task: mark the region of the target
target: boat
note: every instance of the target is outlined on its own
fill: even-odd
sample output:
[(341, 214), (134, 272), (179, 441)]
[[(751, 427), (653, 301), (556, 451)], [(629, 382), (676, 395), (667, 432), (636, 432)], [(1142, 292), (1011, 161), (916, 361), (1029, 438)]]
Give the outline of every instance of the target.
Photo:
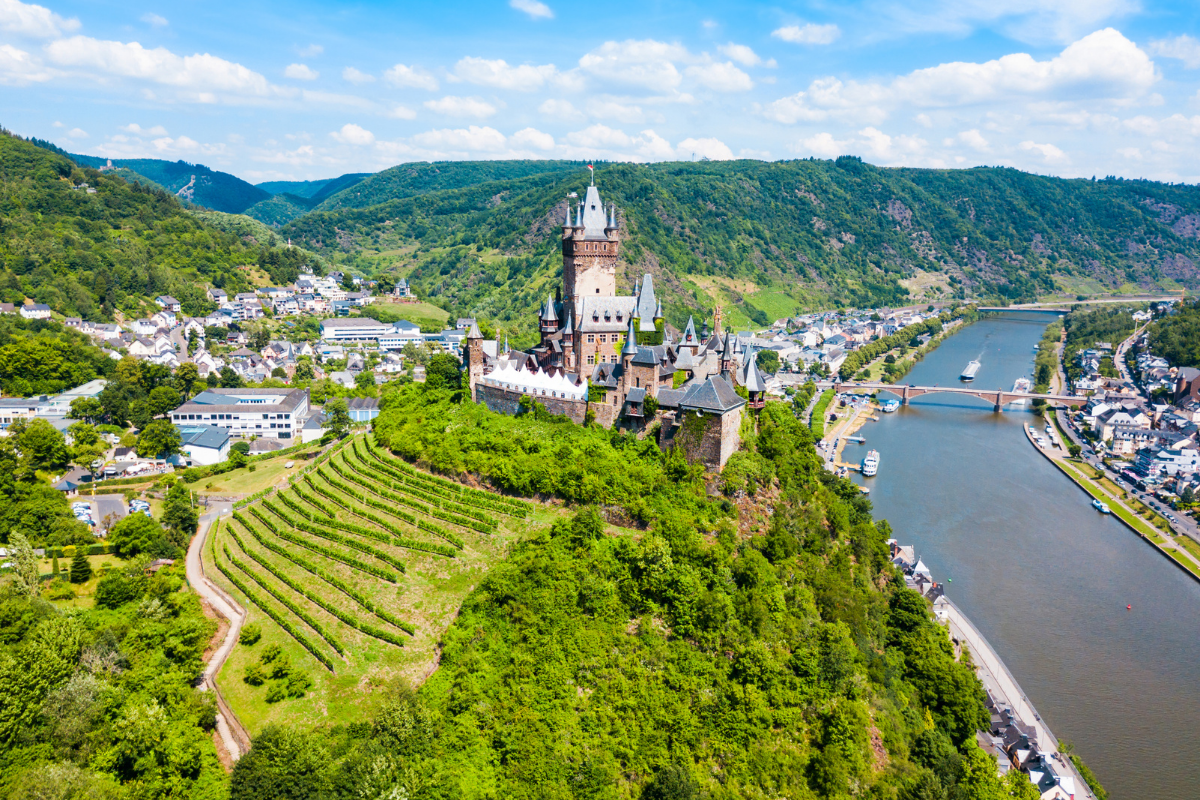
[(892, 399), (884, 402), (881, 407), (881, 410), (886, 413), (890, 413), (894, 412), (899, 408), (900, 404), (899, 400)]
[(1098, 499), (1095, 499), (1092, 504), (1094, 508), (1095, 508), (1103, 514), (1107, 514), (1111, 513), (1111, 509), (1104, 503)]
[[(1028, 378), (1022, 377), (1015, 381), (1012, 392), (1017, 393), (1028, 393), (1032, 391), (1032, 383)], [(1028, 398), (1017, 398), (1012, 401), (1012, 405), (1024, 405), (1029, 402)]]
[(863, 476), (870, 477), (877, 474), (879, 463), (879, 452), (871, 449), (861, 463), (861, 469)]
[(966, 382), (973, 381), (978, 371), (981, 366), (980, 362), (976, 360), (972, 360), (963, 371), (960, 376), (960, 380)]

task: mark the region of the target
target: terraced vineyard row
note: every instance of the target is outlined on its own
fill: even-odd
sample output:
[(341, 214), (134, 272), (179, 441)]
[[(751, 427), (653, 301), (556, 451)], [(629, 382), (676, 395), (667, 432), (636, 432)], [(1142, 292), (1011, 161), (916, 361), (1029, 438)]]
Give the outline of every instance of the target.
[[(493, 519), (481, 520), (462, 516), (442, 506), (433, 506), (416, 498), (418, 493), (407, 491), (401, 493), (375, 490), (375, 493), (396, 503), (400, 503), (411, 508), (415, 511), (458, 526), (483, 533), (492, 533), (496, 527), (496, 523)], [(347, 490), (321, 469), (317, 469), (318, 474), (331, 484), (346, 491), (354, 491)], [(332, 459), (328, 463), (331, 468), (340, 475), (347, 477)], [(472, 515), (480, 513), (472, 511)], [(452, 504), (447, 504), (456, 509)]]

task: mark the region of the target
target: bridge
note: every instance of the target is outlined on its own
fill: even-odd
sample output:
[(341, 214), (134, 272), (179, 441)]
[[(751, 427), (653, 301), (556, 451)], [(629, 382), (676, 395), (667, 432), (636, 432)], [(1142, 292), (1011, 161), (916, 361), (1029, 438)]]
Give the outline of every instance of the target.
[(833, 388), (837, 392), (866, 393), (885, 391), (895, 394), (901, 401), (903, 405), (908, 405), (910, 399), (923, 395), (940, 393), (973, 396), (993, 403), (995, 413), (1003, 410), (1003, 406), (1019, 400), (1043, 400), (1047, 402), (1076, 407), (1086, 405), (1088, 398), (1068, 395), (1009, 391), (990, 389), (978, 389), (973, 387), (900, 385), (877, 382), (826, 382), (817, 383), (818, 388), (823, 389)]

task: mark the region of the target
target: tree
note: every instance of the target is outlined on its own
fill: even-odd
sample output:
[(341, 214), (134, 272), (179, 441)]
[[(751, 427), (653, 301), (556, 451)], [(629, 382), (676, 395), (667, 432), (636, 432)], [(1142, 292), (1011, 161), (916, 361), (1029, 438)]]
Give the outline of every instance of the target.
[(8, 547), (13, 576), (12, 585), (17, 592), (31, 597), (37, 594), (40, 587), (37, 557), (24, 533), (16, 532), (10, 536)]
[(239, 375), (230, 367), (226, 366), (220, 370), (220, 388), (240, 388), (242, 385), (242, 381)]
[(231, 450), (228, 457), (228, 463), (231, 469), (239, 469), (245, 466), (248, 460), (246, 454), (237, 450)]
[(313, 380), (315, 376), (314, 370), (310, 361), (305, 359), (298, 362), (293, 375), (293, 382), (309, 381)]
[(230, 794), (231, 800), (304, 800), (323, 796), (328, 782), (327, 774), (330, 756), (316, 736), (294, 728), (269, 725), (253, 741), (250, 751), (236, 763), (231, 777)]
[(65, 468), (69, 461), (69, 455), (64, 436), (44, 419), (36, 418), (32, 420), (18, 420), (9, 427), (9, 436), (15, 436), (26, 470), (30, 472), (39, 470), (56, 471)]
[(275, 367), (272, 371), (271, 375), (275, 378), (283, 379), (287, 380), (287, 375), (286, 370), (282, 367)]
[(376, 384), (373, 373), (365, 370), (355, 375), (355, 384), (357, 388), (362, 389), (374, 388)]
[(231, 446), (231, 452), (238, 452), (244, 455), (249, 455), (250, 449), (250, 443), (245, 441), (239, 441)]
[(163, 525), (172, 533), (171, 540), (181, 547), (185, 546), (195, 532), (198, 522), (198, 515), (193, 505), (191, 493), (181, 482), (177, 482), (167, 491), (162, 518)]
[(187, 345), (187, 352), (190, 357), (199, 349), (200, 338), (197, 330), (194, 328), (189, 331)]
[(154, 553), (162, 551), (165, 540), (164, 531), (157, 522), (141, 513), (134, 513), (126, 517), (116, 524), (110, 532), (108, 539), (116, 555), (122, 558), (129, 558), (143, 552)]
[(326, 426), (338, 439), (344, 436), (349, 432), (352, 422), (348, 410), (348, 406), (345, 398), (335, 398), (326, 403), (324, 407), (326, 418)]
[(86, 556), (82, 547), (78, 547), (72, 560), (69, 572), (69, 581), (74, 584), (79, 584), (86, 583), (92, 575), (92, 568), (88, 559)]
[(773, 350), (763, 350), (758, 352), (756, 360), (757, 366), (764, 372), (773, 374), (778, 371), (780, 364), (780, 360), (777, 352)]
[(200, 381), (197, 364), (191, 362), (184, 362), (176, 369), (175, 376), (175, 382), (176, 386), (186, 399), (195, 391), (196, 384)]
[(85, 469), (95, 474), (94, 463), (102, 460), (107, 452), (108, 446), (101, 438), (93, 426), (82, 422), (72, 424), (68, 429), (73, 441), (70, 451), (71, 462), (80, 468)]
[(94, 425), (104, 417), (105, 409), (98, 398), (82, 397), (72, 401), (67, 416), (70, 419), (82, 420)]
[(142, 431), (137, 440), (136, 453), (144, 458), (165, 458), (180, 452), (181, 444), (181, 437), (178, 430), (168, 420), (153, 420)]
[(260, 326), (252, 332), (249, 338), (251, 348), (259, 352), (270, 344), (270, 333), (265, 326)]
[(180, 402), (179, 392), (174, 388), (164, 385), (156, 388), (150, 393), (147, 402), (151, 415), (155, 417), (165, 415), (179, 406)]
[(352, 275), (348, 270), (343, 273), (341, 284), (342, 288), (349, 292), (357, 290)]
[(458, 388), (460, 383), (460, 373), (461, 369), (459, 360), (454, 355), (443, 353), (431, 357), (426, 367), (426, 386), (430, 389)]

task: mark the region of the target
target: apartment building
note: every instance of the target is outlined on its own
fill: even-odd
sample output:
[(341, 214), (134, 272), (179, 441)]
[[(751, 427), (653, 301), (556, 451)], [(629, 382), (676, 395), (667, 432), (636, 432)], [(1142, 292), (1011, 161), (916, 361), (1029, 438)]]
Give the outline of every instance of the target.
[(247, 438), (251, 436), (290, 439), (299, 431), (309, 411), (309, 394), (307, 389), (283, 389), (250, 388), (246, 389), (217, 389), (205, 391), (180, 406), (171, 413), (171, 421), (178, 426), (206, 426), (226, 428), (232, 436)]

